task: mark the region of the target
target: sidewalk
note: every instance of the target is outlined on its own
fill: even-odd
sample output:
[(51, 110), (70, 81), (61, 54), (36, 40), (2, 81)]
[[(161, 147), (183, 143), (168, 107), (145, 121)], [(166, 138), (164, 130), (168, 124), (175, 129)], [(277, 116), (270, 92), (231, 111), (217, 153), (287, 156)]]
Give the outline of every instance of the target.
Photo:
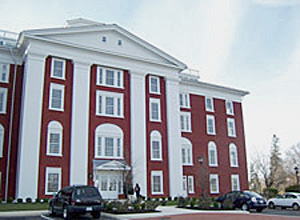
[(0, 212), (0, 217), (11, 217), (26, 216), (24, 217), (29, 216), (40, 216), (41, 214), (48, 213), (48, 210), (36, 210), (32, 211), (32, 210), (30, 211), (12, 211), (4, 212)]

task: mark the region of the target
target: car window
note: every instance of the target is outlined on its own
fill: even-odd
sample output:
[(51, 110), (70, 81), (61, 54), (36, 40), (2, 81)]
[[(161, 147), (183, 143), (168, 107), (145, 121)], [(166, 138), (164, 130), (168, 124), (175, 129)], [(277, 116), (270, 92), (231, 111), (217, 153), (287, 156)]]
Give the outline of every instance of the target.
[(260, 199), (264, 198), (259, 194), (254, 192), (247, 191), (247, 194), (251, 197), (262, 198)]
[(99, 192), (96, 188), (92, 187), (82, 187), (80, 188), (76, 188), (74, 192), (74, 197), (79, 198), (94, 197), (98, 197), (100, 196)]
[(285, 196), (287, 197), (286, 198), (290, 199), (297, 198), (295, 195), (289, 194)]

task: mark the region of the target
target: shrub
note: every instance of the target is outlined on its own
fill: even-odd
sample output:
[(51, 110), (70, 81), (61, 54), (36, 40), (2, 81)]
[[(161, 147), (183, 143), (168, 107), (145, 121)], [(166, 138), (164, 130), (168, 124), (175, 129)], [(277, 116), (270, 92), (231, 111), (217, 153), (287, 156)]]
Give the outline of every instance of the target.
[(7, 203), (12, 203), (14, 199), (12, 198), (14, 197), (8, 197), (7, 199)]
[(269, 198), (274, 197), (276, 197), (278, 193), (278, 190), (275, 188), (271, 188), (272, 187), (268, 188), (265, 188), (263, 191), (264, 196), (269, 199)]
[(293, 185), (285, 188), (285, 192), (296, 192), (300, 193), (300, 185)]
[(174, 201), (177, 201), (178, 199), (178, 197), (174, 197)]
[(48, 203), (49, 199), (48, 198), (44, 198), (43, 201), (44, 203)]
[(134, 210), (136, 210), (136, 211), (140, 210), (140, 206), (139, 202), (136, 202), (134, 205)]
[(32, 203), (32, 199), (29, 197), (26, 198), (26, 203)]
[(190, 207), (194, 208), (193, 207), (195, 206), (196, 202), (196, 198), (192, 198), (191, 200), (190, 198)]
[(188, 199), (186, 199), (182, 197), (180, 197), (178, 201), (178, 207), (181, 208), (185, 208), (188, 204)]
[(168, 199), (168, 201), (172, 201), (172, 197), (169, 196)]
[(23, 203), (23, 199), (22, 198), (18, 198), (17, 201), (17, 203)]
[(145, 210), (146, 208), (146, 203), (144, 202), (142, 202), (140, 206), (141, 208), (141, 210)]
[(146, 209), (150, 211), (153, 210), (155, 210), (158, 206), (159, 204), (156, 202), (150, 201), (146, 203)]

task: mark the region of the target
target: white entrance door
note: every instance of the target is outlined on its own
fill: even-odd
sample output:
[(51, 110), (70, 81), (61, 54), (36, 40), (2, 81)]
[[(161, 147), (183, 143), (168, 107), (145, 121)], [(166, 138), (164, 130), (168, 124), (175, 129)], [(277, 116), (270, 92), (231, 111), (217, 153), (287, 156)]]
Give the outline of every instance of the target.
[(122, 175), (120, 172), (116, 171), (98, 171), (96, 175), (96, 184), (104, 200), (105, 199), (118, 199), (118, 195), (121, 194), (122, 194), (123, 191), (122, 186), (123, 186), (122, 181)]

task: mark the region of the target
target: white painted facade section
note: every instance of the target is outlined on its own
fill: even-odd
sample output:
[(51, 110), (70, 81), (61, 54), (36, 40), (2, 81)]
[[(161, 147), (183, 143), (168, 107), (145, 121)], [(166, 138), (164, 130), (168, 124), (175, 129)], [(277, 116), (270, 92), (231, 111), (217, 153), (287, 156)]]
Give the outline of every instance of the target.
[(174, 197), (175, 196), (181, 196), (183, 192), (182, 177), (183, 179), (183, 170), (181, 162), (181, 138), (180, 119), (179, 114), (180, 116), (179, 101), (179, 81), (172, 79), (166, 78), (166, 92), (167, 112), (168, 120), (167, 118), (168, 136), (168, 147), (169, 157), (169, 170), (170, 196)]
[(73, 85), (73, 100), (72, 115), (71, 138), (71, 155), (70, 162), (71, 160), (70, 169), (70, 185), (77, 184), (87, 184), (88, 148), (88, 144), (89, 122), (89, 111), (90, 79), (90, 64), (78, 62), (74, 62)]
[(24, 77), (23, 98), (22, 103), (20, 133), (19, 156), (18, 173), (17, 180), (17, 198), (25, 198), (29, 197), (33, 198), (37, 198), (38, 179), (40, 144), (41, 118), (43, 103), (43, 94), (45, 62), (45, 58), (30, 54), (27, 56)]
[(131, 75), (131, 162), (133, 181), (134, 186), (137, 182), (140, 186), (141, 190), (141, 195), (147, 195), (147, 172), (146, 137), (146, 109), (145, 94), (146, 94), (145, 89), (145, 75), (141, 74), (133, 73), (131, 71), (130, 77)]

